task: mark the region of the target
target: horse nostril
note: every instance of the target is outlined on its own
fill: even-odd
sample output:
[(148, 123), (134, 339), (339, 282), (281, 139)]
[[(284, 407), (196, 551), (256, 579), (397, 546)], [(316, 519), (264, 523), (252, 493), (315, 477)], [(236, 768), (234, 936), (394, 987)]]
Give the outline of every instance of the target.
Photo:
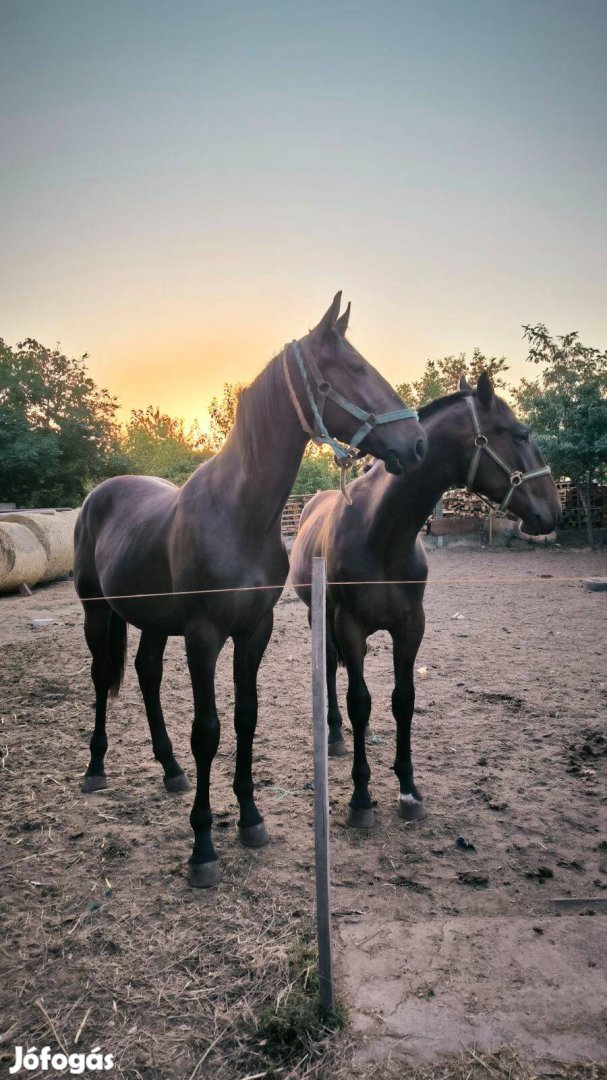
[(427, 440), (425, 437), (418, 439), (415, 445), (415, 455), (417, 462), (421, 462), (424, 458), (426, 453), (427, 447)]

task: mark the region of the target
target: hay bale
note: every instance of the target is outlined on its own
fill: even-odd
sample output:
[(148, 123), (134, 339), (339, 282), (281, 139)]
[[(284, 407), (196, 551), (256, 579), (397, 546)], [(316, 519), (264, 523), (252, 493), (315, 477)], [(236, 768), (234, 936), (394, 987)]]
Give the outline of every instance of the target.
[(75, 510), (59, 511), (50, 510), (43, 513), (31, 513), (20, 511), (2, 515), (2, 523), (13, 522), (27, 527), (34, 535), (46, 554), (46, 565), (39, 581), (48, 582), (63, 577), (73, 569), (74, 551), (74, 530), (79, 511)]
[(45, 549), (31, 530), (25, 525), (19, 523), (0, 521), (0, 592), (9, 592), (18, 589), (21, 584), (34, 585), (40, 580), (47, 567), (47, 555)]

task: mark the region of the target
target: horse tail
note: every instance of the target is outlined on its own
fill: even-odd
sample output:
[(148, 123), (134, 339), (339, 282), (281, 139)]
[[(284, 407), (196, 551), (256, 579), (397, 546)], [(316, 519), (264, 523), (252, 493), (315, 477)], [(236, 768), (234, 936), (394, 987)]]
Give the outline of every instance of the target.
[(127, 622), (115, 612), (111, 610), (108, 628), (108, 644), (110, 677), (109, 692), (111, 697), (117, 697), (124, 677), (127, 648)]

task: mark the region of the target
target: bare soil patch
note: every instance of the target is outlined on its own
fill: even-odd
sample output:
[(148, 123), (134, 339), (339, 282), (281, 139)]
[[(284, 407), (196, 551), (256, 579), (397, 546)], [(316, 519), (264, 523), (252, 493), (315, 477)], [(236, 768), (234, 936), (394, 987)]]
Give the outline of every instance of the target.
[[(110, 706), (107, 790), (88, 797), (79, 792), (92, 724), (92, 689), (79, 607), (69, 582), (41, 589), (30, 599), (0, 598), (1, 729), (4, 841), (2, 852), (2, 1052), (9, 1062), (16, 1041), (40, 1047), (59, 1038), (71, 1047), (82, 1023), (79, 1046), (115, 1052), (119, 1074), (129, 1078), (216, 1077), (233, 1080), (255, 1075), (280, 1078), (402, 1075), (404, 1057), (410, 1075), (467, 1077), (554, 1075), (597, 1077), (605, 1070), (582, 1060), (599, 1054), (605, 1020), (553, 1018), (555, 1040), (539, 1045), (546, 1026), (541, 979), (528, 995), (504, 974), (509, 953), (516, 973), (528, 939), (540, 971), (542, 944), (563, 927), (564, 955), (588, 966), (588, 995), (598, 975), (577, 936), (592, 942), (598, 960), (606, 919), (579, 911), (559, 918), (547, 902), (553, 896), (604, 897), (607, 884), (606, 755), (606, 595), (586, 591), (577, 577), (606, 575), (605, 554), (557, 550), (475, 551), (450, 548), (431, 552), (426, 635), (417, 665), (428, 669), (417, 685), (414, 751), (418, 783), (427, 800), (428, 819), (408, 827), (397, 817), (390, 646), (382, 633), (372, 639), (367, 662), (374, 740), (369, 749), (378, 826), (366, 835), (345, 826), (351, 759), (331, 759), (333, 898), (344, 1004), (351, 1007), (352, 1024), (327, 1036), (309, 1009), (314, 976), (311, 954), (314, 903), (309, 638), (305, 609), (288, 590), (277, 607), (275, 631), (260, 672), (260, 718), (254, 770), (272, 843), (260, 852), (240, 848), (236, 834), (237, 809), (231, 788), (234, 757), (230, 647), (220, 659), (217, 696), (224, 729), (211, 789), (223, 884), (210, 892), (188, 890), (183, 873), (190, 848), (189, 797), (168, 796), (152, 756), (143, 707), (131, 662), (120, 698)], [(475, 1016), (473, 1000), (508, 1001), (505, 1042), (517, 1046), (517, 1029), (531, 1034), (512, 1055), (495, 1055), (493, 1034), (487, 1052), (440, 1064), (445, 1047), (426, 1055), (402, 1039), (396, 1052), (376, 1065), (367, 1051), (383, 1024), (361, 1031), (355, 962), (369, 920), (388, 949), (395, 923), (403, 929), (396, 951), (411, 974), (420, 957), (429, 965), (435, 997), (451, 986), (450, 1009), (455, 1010), (462, 976), (461, 1017)], [(163, 693), (167, 722), (178, 756), (190, 773), (191, 691), (181, 639), (168, 648)], [(440, 928), (460, 921), (468, 939), (451, 950), (429, 947)], [(502, 961), (489, 964), (495, 941), (485, 927), (504, 925)], [(421, 972), (403, 981), (403, 993), (421, 1004)], [(31, 630), (32, 617), (58, 620), (43, 630)], [(566, 971), (556, 972), (554, 992), (561, 1001)], [(476, 851), (456, 847), (458, 835), (473, 841)]]

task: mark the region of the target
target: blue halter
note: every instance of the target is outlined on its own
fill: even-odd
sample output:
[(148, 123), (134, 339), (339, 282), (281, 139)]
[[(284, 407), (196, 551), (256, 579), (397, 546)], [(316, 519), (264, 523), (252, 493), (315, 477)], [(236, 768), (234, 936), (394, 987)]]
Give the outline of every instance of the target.
[[(315, 384), (318, 397), (317, 401), (311, 388), (299, 342), (293, 340), (292, 348), (312, 412), (313, 420), (314, 442), (327, 444), (334, 452), (337, 464), (343, 468), (347, 467), (361, 455), (359, 445), (375, 426), (404, 419), (418, 419), (417, 410), (404, 408), (378, 415), (368, 412), (349, 401), (331, 387), (323, 377), (310, 350), (306, 350), (308, 366)], [(324, 403), (327, 397), (362, 423), (346, 447), (330, 435), (323, 420)]]

